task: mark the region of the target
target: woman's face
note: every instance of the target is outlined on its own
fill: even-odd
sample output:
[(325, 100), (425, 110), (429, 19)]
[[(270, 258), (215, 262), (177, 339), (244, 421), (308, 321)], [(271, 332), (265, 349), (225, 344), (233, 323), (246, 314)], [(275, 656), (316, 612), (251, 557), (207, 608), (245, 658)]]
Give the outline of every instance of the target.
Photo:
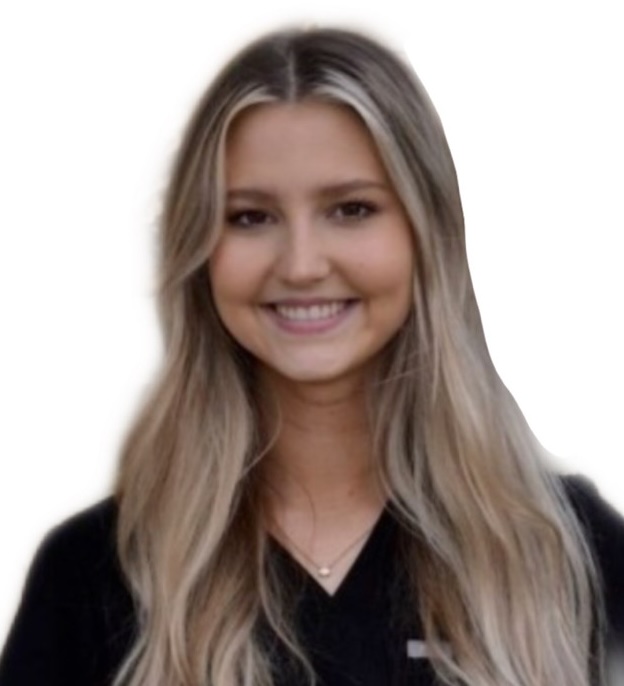
[(360, 383), (375, 357), (406, 320), (412, 301), (412, 277), (414, 265), (411, 229), (399, 199), (395, 195), (370, 134), (357, 115), (346, 106), (310, 101), (303, 103), (257, 105), (242, 113), (229, 131), (226, 148), (226, 207), (221, 236), (208, 265), (215, 303), (222, 322), (236, 340), (257, 359), (268, 375), (300, 383), (326, 383), (348, 379)]

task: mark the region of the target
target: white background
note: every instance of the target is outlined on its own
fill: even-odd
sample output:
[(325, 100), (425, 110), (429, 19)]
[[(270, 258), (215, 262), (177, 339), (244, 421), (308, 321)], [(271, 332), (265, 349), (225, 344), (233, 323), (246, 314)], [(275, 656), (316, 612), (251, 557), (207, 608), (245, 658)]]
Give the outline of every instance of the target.
[(624, 44), (620, 2), (482, 2), (417, 1), (364, 3), (360, 0), (222, 2), (120, 0), (101, 2), (12, 0), (0, 9), (1, 124), (0, 129), (0, 542), (0, 644), (16, 607), (24, 576), (37, 544), (52, 525), (108, 494), (120, 443), (140, 396), (158, 363), (160, 344), (152, 297), (155, 222), (170, 160), (194, 102), (220, 63), (244, 42), (264, 30), (292, 22), (339, 23), (372, 31), (408, 55), (440, 112), (456, 162), (465, 209), (471, 266), (491, 351), (500, 374), (518, 400), (536, 434), (566, 470), (586, 473), (618, 508), (624, 511), (623, 362), (622, 296), (624, 292), (623, 127)]

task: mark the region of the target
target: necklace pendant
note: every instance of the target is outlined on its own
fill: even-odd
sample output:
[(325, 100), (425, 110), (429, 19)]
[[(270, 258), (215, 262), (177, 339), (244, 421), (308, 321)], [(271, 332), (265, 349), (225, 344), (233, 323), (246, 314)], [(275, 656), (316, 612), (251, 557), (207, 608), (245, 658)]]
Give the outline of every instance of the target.
[(317, 572), (320, 577), (325, 578), (330, 576), (331, 572), (331, 568), (327, 566), (323, 566), (323, 567), (318, 568)]

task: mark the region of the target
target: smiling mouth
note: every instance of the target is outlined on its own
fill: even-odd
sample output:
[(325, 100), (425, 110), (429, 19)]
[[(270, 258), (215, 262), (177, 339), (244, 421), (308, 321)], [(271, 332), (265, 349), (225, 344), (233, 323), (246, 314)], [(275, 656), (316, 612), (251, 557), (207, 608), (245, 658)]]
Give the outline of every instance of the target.
[(332, 319), (356, 301), (355, 299), (345, 299), (312, 304), (307, 306), (301, 305), (271, 303), (268, 307), (280, 317), (286, 320), (296, 322), (319, 321)]
[(294, 305), (286, 305), (274, 304), (270, 305), (271, 309), (281, 317), (290, 321), (319, 321), (333, 318), (349, 306), (349, 304), (355, 302), (354, 300), (337, 300), (330, 302), (308, 306)]

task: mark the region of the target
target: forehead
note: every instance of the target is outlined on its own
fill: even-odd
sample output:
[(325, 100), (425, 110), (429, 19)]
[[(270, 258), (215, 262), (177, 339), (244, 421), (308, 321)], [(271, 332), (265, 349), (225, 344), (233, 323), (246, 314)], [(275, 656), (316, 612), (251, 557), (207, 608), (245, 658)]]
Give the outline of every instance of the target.
[(233, 122), (227, 135), (225, 168), (227, 185), (256, 183), (260, 182), (286, 184), (325, 182), (331, 178), (338, 182), (364, 176), (376, 181), (388, 182), (387, 174), (372, 136), (358, 114), (346, 105), (317, 101), (306, 101), (294, 103), (275, 103), (255, 105), (242, 112)]

